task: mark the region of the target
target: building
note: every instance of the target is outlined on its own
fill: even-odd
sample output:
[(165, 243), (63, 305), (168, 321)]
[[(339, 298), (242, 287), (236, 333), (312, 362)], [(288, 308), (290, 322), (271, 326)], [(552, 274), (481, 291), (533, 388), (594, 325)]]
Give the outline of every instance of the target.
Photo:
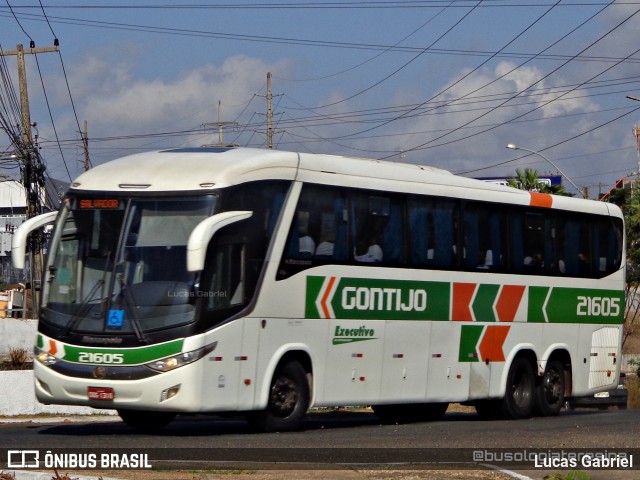
[[(26, 219), (26, 196), (24, 187), (18, 180), (6, 179), (0, 182), (0, 284), (7, 285), (25, 281), (28, 273), (13, 268), (11, 261), (11, 248), (13, 233)], [(46, 184), (46, 193), (48, 201), (42, 200), (45, 205), (51, 205), (47, 208), (57, 209), (62, 195), (66, 191), (68, 184), (59, 181), (47, 179)]]
[[(539, 175), (538, 178), (540, 184), (549, 185), (562, 185), (562, 175)], [(491, 183), (494, 183), (506, 186), (510, 177), (475, 177), (476, 179), (484, 181)]]

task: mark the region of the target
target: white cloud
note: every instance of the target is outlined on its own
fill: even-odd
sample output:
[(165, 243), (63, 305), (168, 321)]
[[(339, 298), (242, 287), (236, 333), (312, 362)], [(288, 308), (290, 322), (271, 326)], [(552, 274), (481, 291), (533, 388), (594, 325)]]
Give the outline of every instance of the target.
[[(136, 49), (118, 49), (123, 54), (116, 58), (98, 54), (85, 57), (81, 63), (67, 67), (67, 71), (79, 122), (88, 121), (89, 147), (94, 165), (127, 153), (125, 149), (135, 146), (133, 141), (92, 142), (92, 138), (178, 131), (195, 128), (217, 120), (218, 100), (222, 102), (223, 120), (232, 120), (239, 114), (256, 92), (265, 90), (267, 71), (287, 75), (291, 67), (290, 62), (284, 60), (270, 64), (260, 59), (240, 55), (229, 57), (220, 65), (205, 64), (191, 70), (178, 73), (172, 77), (145, 79), (140, 77), (135, 67), (140, 53)], [(57, 77), (54, 96), (60, 106), (57, 110), (56, 125), (59, 137), (64, 139), (78, 138), (78, 127), (74, 116), (69, 107), (68, 93), (62, 80)], [(136, 140), (136, 144), (148, 149), (187, 144), (200, 145), (214, 140), (211, 135), (174, 137), (168, 139)], [(74, 177), (80, 172), (74, 160), (77, 155), (77, 145), (64, 154)], [(49, 147), (47, 151), (51, 160), (50, 165), (59, 163), (57, 147)], [(47, 127), (43, 127), (41, 133), (43, 139), (53, 139), (55, 134)], [(66, 178), (66, 173), (57, 169), (56, 175)], [(264, 105), (256, 105), (255, 110), (266, 109)]]
[[(160, 131), (176, 124), (176, 120), (194, 115), (184, 127), (191, 127), (205, 121), (215, 121), (218, 99), (225, 105), (235, 105), (224, 113), (233, 116), (240, 107), (236, 105), (241, 101), (245, 101), (264, 86), (267, 71), (288, 69), (286, 62), (281, 62), (275, 65), (268, 65), (263, 61), (243, 56), (228, 58), (221, 66), (205, 65), (183, 73), (171, 81), (156, 79), (151, 81), (130, 78), (126, 64), (115, 68), (109, 67), (111, 74), (102, 77), (102, 82), (95, 84), (91, 95), (87, 95), (83, 100), (82, 110), (91, 123), (102, 132), (111, 132), (125, 134), (130, 131), (139, 132), (149, 132)], [(104, 89), (100, 88), (103, 83), (109, 86)]]

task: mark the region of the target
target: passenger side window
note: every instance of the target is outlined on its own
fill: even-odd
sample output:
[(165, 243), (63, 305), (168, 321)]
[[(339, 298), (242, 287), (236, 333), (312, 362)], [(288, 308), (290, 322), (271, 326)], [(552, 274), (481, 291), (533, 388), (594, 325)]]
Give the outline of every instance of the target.
[(615, 271), (621, 263), (622, 221), (608, 217), (596, 217), (545, 209), (434, 196), (311, 185), (304, 185), (290, 229), (278, 276), (284, 278), (316, 265), (332, 263), (454, 270), (500, 272), (529, 275), (564, 275), (578, 277), (601, 277)]
[(402, 264), (405, 258), (404, 247), (403, 203), (402, 197), (391, 195), (382, 195), (378, 193), (360, 192), (351, 191), (349, 197), (351, 209), (350, 225), (351, 229), (351, 243), (353, 247), (353, 259), (360, 263), (369, 263)]
[(469, 202), (463, 205), (463, 223), (464, 227), (463, 234), (463, 264), (466, 270), (499, 270), (503, 268), (504, 257), (506, 225), (504, 212), (498, 205), (482, 204), (475, 202)]
[(288, 239), (284, 254), (285, 263), (294, 264), (298, 261), (342, 261), (348, 259), (347, 236), (347, 213), (343, 191), (316, 186), (310, 186), (304, 185), (289, 233)]
[(409, 244), (411, 255), (410, 259), (413, 266), (424, 267), (449, 268), (457, 266), (458, 236), (458, 213), (457, 202), (451, 199), (421, 196), (416, 196), (409, 197), (408, 206), (408, 220)]

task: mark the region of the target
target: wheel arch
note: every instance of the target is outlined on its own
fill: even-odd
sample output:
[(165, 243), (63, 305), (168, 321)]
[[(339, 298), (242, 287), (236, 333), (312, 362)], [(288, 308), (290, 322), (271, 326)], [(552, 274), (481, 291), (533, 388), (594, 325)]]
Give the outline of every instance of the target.
[(524, 357), (530, 364), (535, 373), (537, 371), (538, 357), (532, 344), (524, 344), (516, 348), (514, 348), (511, 353), (505, 360), (505, 366), (502, 371), (500, 382), (500, 387), (499, 396), (503, 398), (506, 393), (506, 386), (508, 374), (512, 364), (517, 358)]
[(265, 408), (268, 402), (270, 386), (275, 373), (280, 366), (290, 361), (296, 361), (301, 365), (305, 372), (309, 383), (310, 395), (310, 405), (314, 404), (314, 397), (313, 362), (311, 352), (307, 346), (303, 344), (291, 344), (282, 346), (273, 354), (261, 379), (259, 390), (257, 394), (256, 408)]
[(573, 365), (571, 355), (566, 345), (562, 344), (558, 344), (556, 345), (552, 345), (548, 350), (548, 354), (545, 355), (545, 360), (540, 360), (538, 363), (538, 375), (543, 375), (548, 362), (557, 361), (561, 362), (564, 368), (565, 386), (565, 397), (569, 397), (573, 389)]

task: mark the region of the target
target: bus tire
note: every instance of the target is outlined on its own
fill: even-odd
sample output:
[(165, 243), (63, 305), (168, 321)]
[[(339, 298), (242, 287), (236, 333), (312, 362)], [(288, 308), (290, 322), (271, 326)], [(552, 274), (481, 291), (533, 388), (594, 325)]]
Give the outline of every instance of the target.
[(503, 418), (514, 419), (518, 419), (529, 418), (532, 414), (534, 404), (535, 386), (535, 376), (530, 362), (525, 357), (516, 357), (510, 367), (507, 377), (505, 394), (500, 407), (500, 413)]
[(118, 409), (117, 412), (125, 424), (134, 429), (145, 432), (152, 432), (158, 430), (171, 422), (175, 418), (176, 414), (171, 412), (143, 411), (139, 410)]
[(556, 360), (547, 363), (543, 376), (538, 378), (536, 387), (535, 404), (535, 413), (542, 416), (553, 416), (558, 415), (561, 410), (565, 400), (565, 383), (564, 366), (560, 361)]
[(310, 403), (310, 389), (309, 382), (306, 372), (298, 361), (288, 361), (277, 368), (271, 382), (267, 406), (263, 411), (250, 412), (246, 418), (254, 429), (264, 432), (281, 432), (298, 430), (301, 426)]

